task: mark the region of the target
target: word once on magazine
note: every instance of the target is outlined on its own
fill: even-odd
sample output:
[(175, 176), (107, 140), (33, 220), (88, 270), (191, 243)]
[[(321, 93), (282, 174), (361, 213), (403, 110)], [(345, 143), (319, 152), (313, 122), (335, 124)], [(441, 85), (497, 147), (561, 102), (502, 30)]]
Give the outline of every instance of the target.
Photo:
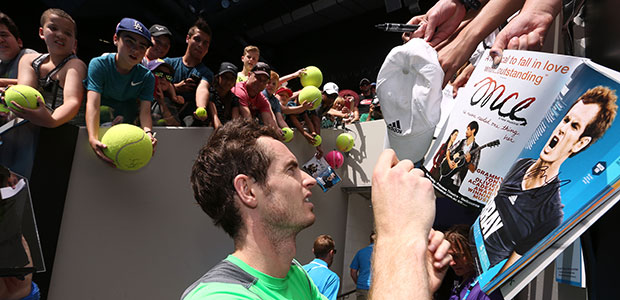
[[(490, 111), (497, 110), (499, 117), (507, 117), (511, 120), (518, 123), (515, 125), (527, 126), (527, 120), (524, 118), (517, 115), (520, 111), (527, 109), (536, 99), (535, 97), (529, 97), (517, 103), (511, 107), (509, 112), (506, 110), (502, 111), (505, 104), (511, 100), (518, 101), (519, 92), (514, 92), (512, 93), (500, 101), (506, 91), (506, 87), (502, 84), (498, 85), (494, 79), (489, 76), (474, 84), (474, 87), (479, 86), (477, 90), (472, 95), (470, 102), (472, 106), (474, 106), (480, 103), (480, 107), (484, 107), (495, 94), (499, 93), (491, 103), (489, 107)], [(482, 90), (483, 95), (479, 95)]]

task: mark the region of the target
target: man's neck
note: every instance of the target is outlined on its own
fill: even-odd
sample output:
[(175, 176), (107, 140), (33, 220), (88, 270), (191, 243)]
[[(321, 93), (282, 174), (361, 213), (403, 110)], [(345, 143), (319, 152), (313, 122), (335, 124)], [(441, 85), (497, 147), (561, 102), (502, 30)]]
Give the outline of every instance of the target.
[(554, 162), (545, 162), (539, 159), (528, 168), (523, 178), (522, 183), (522, 189), (525, 190), (541, 187), (553, 181), (559, 174), (559, 168), (561, 165), (561, 161), (560, 163)]
[(201, 59), (192, 56), (187, 52), (186, 52), (182, 59), (184, 64), (189, 67), (194, 67), (201, 63)]
[(285, 278), (289, 270), (293, 259), (296, 253), (296, 249), (295, 234), (282, 237), (273, 237), (273, 234), (266, 233), (263, 228), (250, 228), (245, 235), (245, 239), (240, 247), (236, 247), (236, 251), (232, 254), (246, 263), (253, 268), (268, 275), (278, 278)]
[(475, 140), (475, 136), (474, 135), (470, 135), (472, 136), (468, 137), (466, 141), (467, 145), (471, 145)]
[(117, 71), (121, 74), (128, 74), (134, 66), (135, 65), (129, 65), (122, 63), (119, 59), (119, 54), (117, 53), (115, 57), (115, 63)]

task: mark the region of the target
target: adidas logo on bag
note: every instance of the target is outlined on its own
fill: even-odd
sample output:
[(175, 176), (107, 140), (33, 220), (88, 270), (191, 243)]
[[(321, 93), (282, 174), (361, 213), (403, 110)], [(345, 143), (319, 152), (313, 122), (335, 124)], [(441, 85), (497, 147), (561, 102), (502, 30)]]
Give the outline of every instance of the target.
[(397, 121), (391, 123), (387, 125), (387, 129), (395, 133), (402, 134), (402, 131), (400, 126), (400, 122), (399, 120), (395, 120)]

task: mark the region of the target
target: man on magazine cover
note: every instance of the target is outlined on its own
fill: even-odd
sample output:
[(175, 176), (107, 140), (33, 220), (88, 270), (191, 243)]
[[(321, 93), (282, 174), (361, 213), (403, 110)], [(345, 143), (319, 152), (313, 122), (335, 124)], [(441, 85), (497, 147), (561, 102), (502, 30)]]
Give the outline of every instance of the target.
[[(480, 155), (479, 151), (471, 152), (480, 146), (475, 142), (475, 137), (480, 127), (476, 121), (472, 121), (467, 125), (467, 129), (465, 132), (465, 138), (461, 140), (448, 150), (446, 154), (445, 160), (449, 166), (449, 170), (453, 170), (447, 174), (442, 174), (440, 181), (442, 185), (456, 193), (463, 182), (468, 170), (473, 173), (476, 169), (479, 161)], [(466, 161), (460, 166), (453, 160), (464, 155)], [(447, 168), (443, 167), (442, 172)]]
[(564, 161), (582, 151), (601, 137), (611, 125), (616, 115), (617, 108), (615, 92), (606, 87), (598, 86), (585, 92), (573, 105), (554, 130), (537, 159), (524, 158), (516, 162), (511, 168), (500, 187), (496, 197), (485, 206), (474, 226), (472, 237), (478, 245), (483, 241), (486, 254), (475, 255), (479, 273), (508, 259), (499, 272), (504, 271), (540, 240), (561, 224), (563, 217), (563, 208), (560, 195), (560, 188), (564, 183), (558, 177), (560, 168)]

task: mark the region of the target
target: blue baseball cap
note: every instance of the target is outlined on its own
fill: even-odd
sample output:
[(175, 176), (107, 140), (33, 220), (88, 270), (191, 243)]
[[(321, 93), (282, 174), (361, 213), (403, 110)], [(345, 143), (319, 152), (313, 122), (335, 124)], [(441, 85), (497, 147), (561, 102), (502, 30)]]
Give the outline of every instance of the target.
[(135, 19), (129, 18), (123, 18), (118, 24), (116, 28), (116, 34), (118, 35), (120, 31), (125, 31), (135, 33), (143, 37), (147, 40), (149, 45), (152, 46), (151, 38), (151, 34), (149, 30), (139, 21)]

